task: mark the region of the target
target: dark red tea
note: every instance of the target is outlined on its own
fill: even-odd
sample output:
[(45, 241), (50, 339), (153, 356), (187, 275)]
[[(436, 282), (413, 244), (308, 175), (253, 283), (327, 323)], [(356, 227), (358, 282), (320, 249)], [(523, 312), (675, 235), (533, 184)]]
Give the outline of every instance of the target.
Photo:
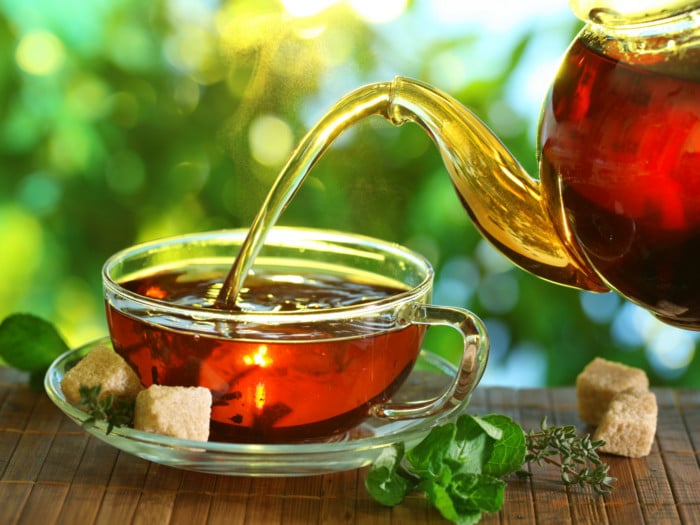
[[(693, 65), (689, 54), (684, 57), (683, 70), (662, 73), (638, 66), (632, 67), (594, 52), (578, 40), (568, 52), (543, 112), (540, 137), (542, 147), (541, 176), (543, 185), (554, 185), (560, 176), (564, 211), (572, 232), (592, 264), (613, 288), (673, 324), (700, 327), (700, 273), (697, 262), (700, 257), (700, 59)], [(652, 64), (648, 67), (672, 67), (672, 63)]]
[[(144, 384), (195, 385), (208, 387), (214, 396), (210, 440), (236, 442), (285, 442), (330, 435), (347, 430), (366, 418), (370, 405), (390, 398), (411, 370), (421, 345), (424, 329), (417, 325), (387, 328), (380, 319), (349, 319), (310, 325), (295, 324), (285, 325), (250, 324), (226, 327), (232, 335), (220, 337), (194, 332), (172, 330), (130, 316), (107, 305), (107, 317), (115, 349), (137, 370)], [(305, 275), (301, 280), (297, 269), (293, 275), (266, 274), (247, 280), (240, 304), (247, 310), (294, 312), (360, 304), (369, 300), (390, 296), (404, 290), (376, 283), (356, 281), (329, 275)], [(120, 284), (125, 288), (145, 296), (183, 305), (211, 306), (216, 297), (226, 269), (216, 272), (205, 271), (195, 275), (178, 271), (159, 273)]]

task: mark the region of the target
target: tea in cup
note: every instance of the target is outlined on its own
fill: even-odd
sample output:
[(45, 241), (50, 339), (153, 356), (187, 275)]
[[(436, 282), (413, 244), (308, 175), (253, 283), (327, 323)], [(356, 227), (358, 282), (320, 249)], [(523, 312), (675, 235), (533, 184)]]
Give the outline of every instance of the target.
[[(234, 230), (185, 235), (134, 246), (111, 256), (103, 268), (107, 321), (114, 348), (136, 370), (144, 385), (205, 386), (213, 395), (210, 440), (243, 443), (287, 443), (330, 439), (341, 435), (370, 416), (395, 419), (425, 417), (454, 406), (469, 396), (481, 377), (488, 356), (488, 339), (481, 321), (467, 310), (430, 305), (433, 271), (428, 261), (418, 254), (395, 244), (353, 234), (298, 228), (272, 228), (238, 296), (235, 309), (214, 308), (217, 295), (247, 232)], [(411, 372), (420, 352), (426, 328), (432, 325), (449, 325), (463, 336), (462, 360), (452, 382), (438, 398), (395, 404), (391, 398)]]

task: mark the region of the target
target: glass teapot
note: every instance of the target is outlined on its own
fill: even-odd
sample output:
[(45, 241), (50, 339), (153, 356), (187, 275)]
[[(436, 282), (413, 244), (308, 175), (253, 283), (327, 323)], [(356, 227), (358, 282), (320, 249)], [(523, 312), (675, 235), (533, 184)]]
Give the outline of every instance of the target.
[(574, 14), (588, 22), (567, 51), (541, 113), (538, 148), (540, 179), (530, 177), (499, 140), (472, 112), (448, 95), (418, 81), (402, 78), (361, 87), (340, 100), (307, 134), (280, 175), (256, 219), (219, 299), (230, 300), (245, 279), (245, 261), (252, 261), (268, 228), (275, 222), (317, 159), (339, 134), (359, 120), (372, 115), (380, 115), (397, 125), (414, 121), (428, 132), (438, 147), (457, 193), (476, 226), (491, 243), (522, 269), (555, 283), (597, 292), (613, 290), (645, 308), (665, 322), (690, 329), (700, 329), (700, 2), (649, 0), (572, 0)]

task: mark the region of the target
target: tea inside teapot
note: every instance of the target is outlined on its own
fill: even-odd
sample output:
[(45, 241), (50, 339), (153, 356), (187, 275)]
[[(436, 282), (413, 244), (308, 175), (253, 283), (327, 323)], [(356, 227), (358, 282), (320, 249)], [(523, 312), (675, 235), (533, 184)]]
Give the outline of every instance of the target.
[(698, 28), (687, 23), (694, 16), (692, 11), (668, 18), (663, 34), (656, 22), (654, 39), (649, 37), (651, 23), (628, 24), (620, 28), (612, 14), (598, 15), (608, 19), (609, 29), (600, 23), (585, 28), (567, 52), (544, 106), (540, 126), (540, 174), (543, 185), (557, 188), (560, 208), (573, 239), (587, 260), (608, 286), (647, 309), (666, 322), (688, 328), (700, 328), (700, 277), (695, 260), (700, 253), (700, 112), (700, 49), (698, 45)]

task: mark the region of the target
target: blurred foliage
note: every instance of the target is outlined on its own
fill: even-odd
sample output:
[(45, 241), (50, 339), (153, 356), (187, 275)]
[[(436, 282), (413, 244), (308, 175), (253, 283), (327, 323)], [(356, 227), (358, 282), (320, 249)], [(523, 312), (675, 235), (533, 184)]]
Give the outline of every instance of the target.
[[(106, 334), (102, 308), (100, 267), (110, 254), (138, 241), (187, 232), (248, 226), (294, 144), (336, 99), (361, 84), (404, 75), (439, 84), (442, 79), (453, 79), (445, 89), (482, 117), (530, 172), (535, 174), (534, 121), (512, 104), (525, 91), (517, 79), (540, 73), (524, 71), (522, 64), (548, 44), (540, 39), (550, 33), (571, 41), (579, 26), (574, 17), (520, 27), (514, 38), (490, 37), (471, 28), (461, 32), (421, 26), (426, 2), (408, 2), (399, 18), (383, 24), (372, 23), (342, 2), (304, 16), (292, 16), (282, 3), (273, 0), (189, 1), (93, 0), (89, 2), (41, 0), (3, 0), (0, 5), (0, 317), (22, 310), (53, 320), (72, 345)], [(437, 269), (435, 301), (471, 308), (487, 321), (494, 343), (486, 380), (496, 384), (569, 384), (596, 354), (646, 368), (656, 384), (700, 385), (694, 335), (658, 326), (611, 293), (586, 311), (586, 294), (549, 284), (516, 269), (485, 244), (460, 206), (435, 146), (417, 125), (394, 128), (380, 119), (366, 121), (346, 133), (319, 162), (281, 219), (281, 223), (348, 230), (399, 242), (423, 252)], [(428, 347), (450, 355), (454, 335), (437, 329), (429, 334)]]

